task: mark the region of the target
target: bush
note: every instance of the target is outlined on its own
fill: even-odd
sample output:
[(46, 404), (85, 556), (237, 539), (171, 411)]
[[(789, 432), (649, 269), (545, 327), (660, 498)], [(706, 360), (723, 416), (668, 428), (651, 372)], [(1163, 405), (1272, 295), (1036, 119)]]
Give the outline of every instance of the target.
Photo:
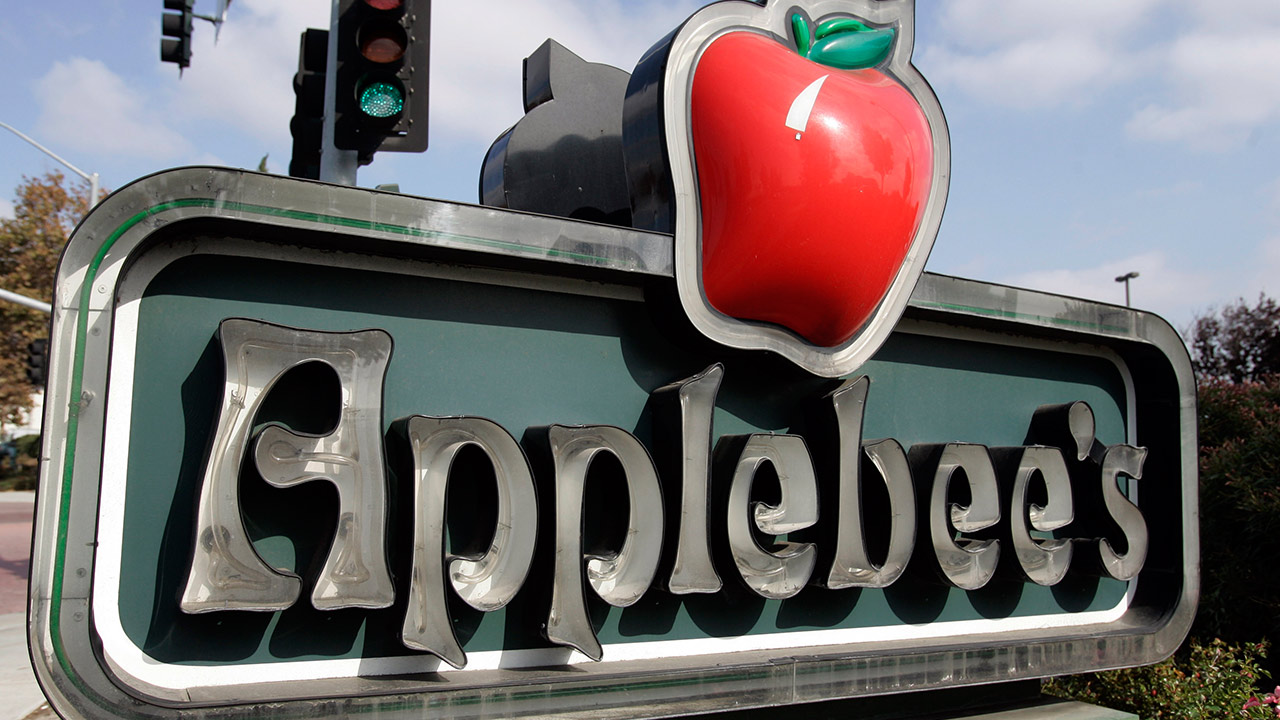
[(27, 435), (16, 438), (13, 442), (18, 452), (19, 456), (35, 458), (39, 458), (41, 439), (41, 435), (36, 434), (32, 435)]
[(1260, 667), (1268, 648), (1267, 643), (1231, 645), (1216, 639), (1207, 645), (1193, 641), (1172, 658), (1156, 665), (1109, 672), (1094, 673), (1047, 680), (1043, 689), (1048, 694), (1135, 713), (1145, 720), (1156, 718), (1185, 718), (1189, 720), (1247, 717), (1264, 718), (1277, 716), (1272, 706), (1263, 701), (1275, 698), (1257, 697), (1255, 686), (1267, 675)]
[(1280, 557), (1280, 431), (1280, 377), (1272, 376), (1261, 382), (1231, 383), (1218, 380), (1203, 381), (1199, 391), (1200, 442), (1200, 488), (1202, 581), (1200, 607), (1193, 634), (1199, 637), (1215, 637), (1239, 644), (1263, 636), (1273, 643), (1280, 641), (1280, 575), (1273, 571), (1274, 558)]
[(40, 435), (26, 435), (14, 439), (12, 443), (17, 452), (12, 464), (7, 456), (0, 455), (0, 491), (21, 490), (35, 490), (38, 482), (40, 443)]

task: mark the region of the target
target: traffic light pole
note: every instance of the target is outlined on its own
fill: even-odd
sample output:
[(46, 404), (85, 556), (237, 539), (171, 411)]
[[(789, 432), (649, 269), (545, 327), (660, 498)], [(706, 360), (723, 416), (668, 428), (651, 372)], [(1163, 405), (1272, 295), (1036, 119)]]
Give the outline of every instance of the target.
[(51, 313), (51, 305), (49, 304), (8, 290), (0, 289), (0, 300), (8, 301), (47, 313)]
[(4, 122), (0, 122), (0, 126), (12, 132), (49, 156), (86, 180), (90, 182), (90, 191), (89, 208), (95, 207), (98, 202), (100, 191), (99, 177), (98, 173), (87, 173), (74, 166), (33, 139)]
[(337, 86), (336, 82), (338, 49), (340, 0), (331, 0), (331, 18), (325, 76), (325, 112), (323, 124), (320, 164), (320, 180), (327, 182), (351, 186), (356, 186), (358, 162), (358, 151), (338, 149), (335, 144), (335, 114)]

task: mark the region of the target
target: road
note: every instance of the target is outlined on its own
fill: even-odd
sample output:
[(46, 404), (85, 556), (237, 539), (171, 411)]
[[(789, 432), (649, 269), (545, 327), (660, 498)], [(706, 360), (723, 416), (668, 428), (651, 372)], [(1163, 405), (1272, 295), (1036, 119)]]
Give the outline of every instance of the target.
[(44, 699), (34, 679), (27, 650), (25, 614), (34, 507), (34, 492), (2, 492), (0, 496), (0, 699), (0, 720), (44, 720), (55, 717), (43, 703)]
[(0, 500), (0, 614), (24, 612), (26, 607), (27, 583), (29, 574), (34, 504), (34, 496), (30, 493), (5, 493), (6, 497)]

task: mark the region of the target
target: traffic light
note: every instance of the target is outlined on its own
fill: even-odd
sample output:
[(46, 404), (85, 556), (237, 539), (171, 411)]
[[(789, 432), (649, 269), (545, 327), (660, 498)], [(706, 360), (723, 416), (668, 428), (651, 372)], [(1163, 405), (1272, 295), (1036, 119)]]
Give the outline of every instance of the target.
[(301, 35), (298, 72), (294, 75), (293, 86), (296, 97), (295, 113), (289, 125), (293, 138), (292, 158), (289, 167), (289, 176), (320, 180), (320, 159), (323, 132), (325, 81), (329, 31), (317, 29), (307, 29)]
[(419, 152), (427, 149), (428, 76), (430, 33), (430, 0), (340, 0), (336, 57), (334, 143), (338, 149), (359, 151), (359, 165), (369, 164), (376, 151)]
[(162, 15), (162, 34), (160, 52), (162, 62), (174, 62), (181, 69), (190, 66), (191, 50), (191, 42), (194, 14), (194, 0), (164, 0), (165, 11)]
[(28, 379), (31, 384), (37, 386), (42, 386), (46, 383), (48, 362), (48, 338), (41, 338), (31, 341), (28, 346), (27, 366), (26, 370)]

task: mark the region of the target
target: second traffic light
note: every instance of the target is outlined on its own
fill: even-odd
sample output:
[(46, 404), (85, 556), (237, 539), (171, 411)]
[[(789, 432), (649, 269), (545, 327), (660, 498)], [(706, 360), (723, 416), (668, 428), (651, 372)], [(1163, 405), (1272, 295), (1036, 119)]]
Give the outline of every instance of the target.
[(368, 164), (376, 151), (420, 152), (427, 149), (430, 0), (340, 0), (335, 70), (334, 144), (339, 149), (359, 151), (359, 164)]
[(173, 62), (182, 69), (190, 66), (191, 50), (191, 43), (194, 13), (193, 12), (194, 0), (164, 0), (164, 11), (162, 17), (161, 62)]
[(296, 97), (295, 113), (290, 123), (293, 145), (289, 171), (289, 176), (313, 179), (320, 179), (323, 126), (325, 107), (324, 100), (329, 31), (311, 28), (304, 31), (301, 39), (298, 71), (294, 77), (293, 86)]
[(47, 382), (48, 359), (48, 338), (40, 338), (32, 341), (28, 344), (28, 353), (26, 371), (28, 381), (35, 386), (42, 386)]

